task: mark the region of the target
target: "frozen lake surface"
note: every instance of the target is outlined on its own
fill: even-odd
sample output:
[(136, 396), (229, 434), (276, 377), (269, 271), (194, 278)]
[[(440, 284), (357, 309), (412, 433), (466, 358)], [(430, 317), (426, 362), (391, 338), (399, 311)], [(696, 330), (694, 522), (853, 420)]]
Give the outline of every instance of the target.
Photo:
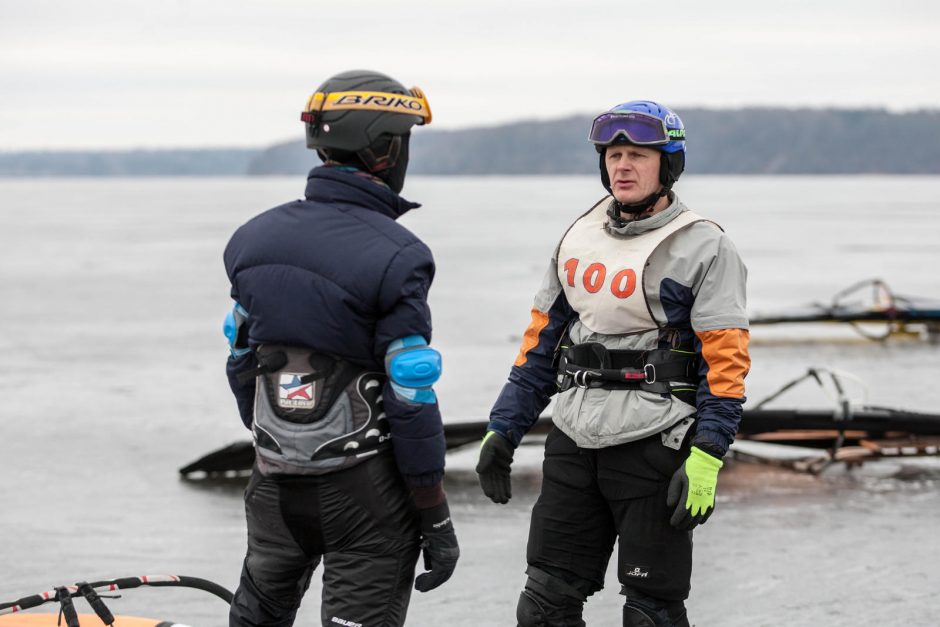
[[(235, 588), (246, 541), (240, 483), (197, 484), (178, 481), (176, 468), (212, 449), (247, 436), (237, 416), (222, 369), (227, 352), (219, 327), (230, 302), (220, 254), (232, 230), (256, 213), (302, 194), (303, 179), (0, 179), (0, 353), (0, 590), (3, 601), (74, 581), (159, 573), (195, 575)], [(934, 596), (940, 583), (940, 468), (927, 463), (913, 473), (890, 463), (816, 477), (732, 461), (720, 476), (718, 513), (697, 533), (690, 617), (700, 626), (821, 625), (938, 625), (940, 606)], [(412, 178), (404, 195), (426, 205), (402, 219), (434, 249), (439, 271), (431, 294), (436, 346), (444, 353), (445, 374), (437, 387), (446, 421), (483, 420), (508, 373), (545, 265), (565, 226), (603, 194), (594, 177)], [(749, 268), (749, 305), (755, 312), (821, 300), (858, 280), (880, 276), (899, 293), (940, 298), (940, 177), (692, 177), (677, 186), (689, 207), (721, 224), (734, 240)], [(449, 458), (448, 491), (464, 555), (451, 582), (435, 592), (413, 595), (409, 625), (514, 626), (514, 606), (522, 583), (529, 510), (537, 494), (539, 448), (521, 448), (513, 502), (500, 508), (484, 500), (472, 472), (474, 451), (458, 451)], [(865, 382), (870, 403), (940, 412), (940, 347), (916, 340), (860, 341), (846, 328), (755, 329), (747, 397), (758, 401), (812, 365), (849, 371)], [(226, 625), (224, 604), (201, 592), (138, 589), (112, 605), (124, 613), (169, 618), (202, 627)], [(585, 615), (590, 626), (619, 626), (619, 586), (610, 572), (607, 588), (589, 601)], [(298, 625), (319, 624), (316, 581), (302, 607)], [(809, 386), (789, 402), (824, 407), (831, 401)]]

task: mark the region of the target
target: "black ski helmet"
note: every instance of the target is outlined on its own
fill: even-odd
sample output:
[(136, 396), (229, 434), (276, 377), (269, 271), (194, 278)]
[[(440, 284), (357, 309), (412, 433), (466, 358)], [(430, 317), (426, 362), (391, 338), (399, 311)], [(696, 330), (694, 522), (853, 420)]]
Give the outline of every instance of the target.
[(408, 159), (408, 142), (411, 126), (431, 123), (431, 111), (423, 92), (417, 88), (406, 89), (402, 84), (381, 73), (365, 70), (354, 70), (338, 74), (326, 80), (309, 99), (300, 119), (305, 123), (307, 148), (316, 150), (322, 159), (357, 165), (383, 179), (397, 192), (401, 191)]

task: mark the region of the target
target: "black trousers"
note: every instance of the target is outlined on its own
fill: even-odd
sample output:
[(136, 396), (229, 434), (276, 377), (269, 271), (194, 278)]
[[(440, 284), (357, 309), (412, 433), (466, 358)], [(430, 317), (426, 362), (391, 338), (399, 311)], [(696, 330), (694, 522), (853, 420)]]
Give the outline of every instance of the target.
[(668, 522), (673, 510), (665, 505), (669, 481), (688, 456), (688, 443), (678, 451), (664, 446), (659, 434), (641, 440), (603, 449), (582, 449), (556, 427), (546, 439), (541, 493), (533, 509), (527, 551), (528, 564), (564, 579), (587, 596), (603, 588), (605, 575), (615, 540), (619, 541), (618, 578), (627, 596), (633, 591), (667, 601), (683, 601), (688, 597), (691, 573), (692, 532), (675, 530)]
[(404, 624), (420, 545), (417, 511), (390, 453), (382, 453), (352, 468), (323, 476), (264, 476), (255, 468), (245, 495), (248, 536), (248, 548), (240, 580), (230, 612), (230, 627), (290, 627), (302, 599), (321, 557), (324, 565), (321, 612), (322, 625), (400, 626)]

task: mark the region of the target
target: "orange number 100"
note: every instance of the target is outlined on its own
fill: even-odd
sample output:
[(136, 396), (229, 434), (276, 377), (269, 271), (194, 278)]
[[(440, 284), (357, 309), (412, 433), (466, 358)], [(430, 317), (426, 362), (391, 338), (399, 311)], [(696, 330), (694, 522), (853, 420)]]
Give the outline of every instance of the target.
[[(636, 275), (633, 269), (622, 269), (614, 275), (610, 285), (611, 292), (616, 298), (625, 299), (634, 293), (636, 286)], [(595, 262), (588, 265), (582, 277), (582, 283), (585, 289), (591, 294), (596, 293), (602, 288), (606, 278), (607, 270), (604, 264)], [(575, 277), (579, 263), (579, 259), (571, 258), (564, 263), (564, 267), (567, 277), (567, 284), (571, 287), (575, 287)]]

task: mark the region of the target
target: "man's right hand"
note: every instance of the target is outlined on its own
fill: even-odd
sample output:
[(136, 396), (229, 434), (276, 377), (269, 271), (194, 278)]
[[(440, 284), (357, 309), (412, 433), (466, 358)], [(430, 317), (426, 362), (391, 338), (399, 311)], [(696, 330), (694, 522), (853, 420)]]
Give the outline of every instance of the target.
[(507, 503), (511, 497), (510, 467), (513, 459), (514, 448), (508, 439), (494, 431), (488, 431), (481, 443), (479, 461), (476, 468), (483, 491), (494, 503), (503, 504)]
[(436, 588), (447, 581), (454, 571), (460, 554), (459, 547), (450, 515), (448, 505), (446, 501), (430, 509), (418, 509), (422, 538), (421, 546), (424, 558), (424, 566), (427, 572), (419, 574), (415, 579), (414, 588), (420, 592), (427, 592)]

